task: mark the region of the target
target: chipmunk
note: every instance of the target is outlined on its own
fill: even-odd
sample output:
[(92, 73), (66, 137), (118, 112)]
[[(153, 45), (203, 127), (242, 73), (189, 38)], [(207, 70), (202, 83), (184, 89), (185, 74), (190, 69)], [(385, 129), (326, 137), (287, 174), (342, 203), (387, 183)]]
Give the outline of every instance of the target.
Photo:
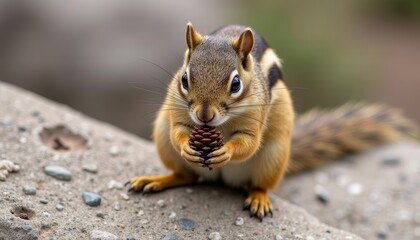
[[(335, 111), (313, 111), (303, 116), (296, 121), (291, 96), (282, 76), (281, 61), (261, 36), (248, 27), (233, 25), (226, 26), (206, 36), (199, 34), (188, 22), (186, 33), (187, 48), (182, 66), (174, 76), (167, 90), (167, 95), (154, 124), (154, 139), (160, 159), (172, 173), (161, 176), (140, 176), (132, 178), (129, 182), (129, 191), (156, 192), (169, 188), (195, 183), (200, 176), (205, 180), (222, 180), (225, 184), (235, 187), (247, 187), (248, 193), (244, 203), (244, 209), (249, 209), (252, 216), (262, 219), (272, 212), (272, 205), (266, 192), (273, 189), (282, 181), (286, 172), (295, 173), (312, 168), (339, 157), (344, 154), (363, 150), (377, 144), (384, 143), (409, 134), (416, 130), (413, 123), (400, 115), (398, 111), (376, 105), (348, 104)], [(199, 152), (192, 149), (188, 142), (191, 129), (198, 125), (216, 126), (223, 134), (225, 141), (221, 148), (210, 153), (205, 163)], [(214, 170), (209, 171), (208, 166)]]

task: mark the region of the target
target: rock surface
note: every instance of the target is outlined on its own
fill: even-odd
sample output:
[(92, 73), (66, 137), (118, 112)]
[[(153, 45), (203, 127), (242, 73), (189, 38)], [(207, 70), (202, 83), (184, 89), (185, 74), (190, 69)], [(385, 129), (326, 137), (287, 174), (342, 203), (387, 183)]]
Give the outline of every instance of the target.
[[(239, 190), (234, 190), (218, 185), (201, 184), (186, 188), (180, 188), (149, 195), (130, 194), (128, 201), (122, 198), (121, 193), (125, 193), (126, 189), (108, 188), (108, 182), (113, 181), (124, 182), (136, 175), (150, 175), (166, 173), (157, 157), (153, 144), (121, 131), (111, 126), (88, 118), (64, 106), (52, 103), (34, 95), (5, 84), (0, 84), (0, 118), (7, 118), (9, 123), (6, 127), (0, 126), (0, 159), (9, 159), (22, 167), (19, 172), (10, 174), (5, 182), (0, 183), (0, 239), (95, 239), (102, 236), (102, 239), (189, 239), (208, 239), (210, 235), (214, 238), (231, 239), (280, 239), (306, 239), (310, 237), (317, 239), (361, 239), (353, 234), (325, 225), (301, 208), (284, 201), (275, 195), (271, 195), (274, 208), (274, 218), (268, 217), (261, 223), (242, 210), (245, 193)], [(58, 165), (72, 172), (71, 180), (63, 181), (50, 177), (43, 172), (44, 166)], [(84, 191), (98, 193), (102, 199), (101, 205), (92, 208), (84, 203), (81, 196)], [(72, 131), (71, 138), (59, 135), (67, 133), (60, 127), (60, 134), (49, 131), (49, 139), (41, 139), (39, 134), (44, 128), (59, 125)], [(87, 139), (89, 143), (82, 151), (72, 151), (72, 140), (77, 141), (77, 134)], [(26, 195), (21, 190), (25, 184), (29, 184), (37, 189), (36, 196)], [(86, 172), (83, 167), (87, 163), (101, 167), (97, 173)], [(113, 135), (112, 143), (104, 139), (104, 133)], [(118, 154), (110, 154), (109, 149), (118, 145)], [(245, 220), (242, 224), (234, 225), (239, 216)], [(25, 125), (27, 131), (19, 131), (19, 124)], [(60, 212), (55, 209), (57, 204), (65, 206)], [(48, 204), (39, 203), (39, 199), (47, 200)], [(52, 144), (45, 144), (50, 139), (54, 140)]]
[[(276, 192), (277, 195), (304, 208), (322, 221), (335, 227), (356, 233), (366, 239), (392, 239), (411, 240), (420, 239), (420, 221), (416, 220), (416, 214), (420, 215), (420, 148), (418, 143), (402, 141), (380, 147), (346, 158), (323, 167), (318, 170), (287, 177), (281, 186)], [(323, 194), (321, 199), (319, 193)]]

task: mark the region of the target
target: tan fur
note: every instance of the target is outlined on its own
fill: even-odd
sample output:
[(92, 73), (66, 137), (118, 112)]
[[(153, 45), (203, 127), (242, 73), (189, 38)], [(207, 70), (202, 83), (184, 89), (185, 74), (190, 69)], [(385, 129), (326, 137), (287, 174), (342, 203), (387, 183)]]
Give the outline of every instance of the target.
[[(267, 190), (274, 189), (283, 178), (287, 170), (292, 173), (314, 167), (348, 152), (362, 150), (375, 144), (393, 140), (405, 131), (410, 131), (412, 124), (397, 114), (375, 106), (348, 105), (332, 113), (312, 112), (299, 119), (295, 129), (293, 104), (287, 87), (281, 79), (269, 78), (268, 74), (273, 65), (281, 66), (281, 62), (272, 49), (268, 48), (259, 35), (255, 36), (251, 29), (239, 26), (231, 26), (220, 30), (214, 35), (201, 37), (188, 23), (186, 37), (188, 48), (186, 52), (183, 65), (175, 75), (168, 88), (168, 93), (155, 122), (154, 138), (160, 158), (167, 168), (173, 171), (170, 175), (154, 177), (138, 177), (131, 180), (131, 189), (139, 191), (147, 186), (147, 191), (159, 191), (163, 189), (193, 182), (199, 175), (206, 180), (221, 180), (228, 185), (238, 187), (249, 186), (249, 193), (244, 205), (260, 219), (271, 212), (271, 204), (267, 195)], [(190, 132), (200, 118), (204, 119), (207, 113), (214, 117), (214, 123), (224, 136), (224, 146), (211, 154), (209, 164), (213, 170), (203, 167), (203, 162), (194, 150), (189, 146), (188, 141)], [(239, 74), (242, 86), (242, 94), (235, 98), (229, 93), (231, 74), (236, 75), (236, 70)], [(354, 133), (358, 128), (361, 134), (375, 134), (376, 140), (364, 140)], [(188, 73), (188, 89), (183, 88), (182, 79), (183, 73)], [(293, 159), (289, 167), (289, 158)]]
[(418, 135), (418, 128), (413, 122), (402, 116), (398, 110), (380, 105), (369, 105), (361, 103), (349, 103), (333, 111), (329, 111), (313, 110), (299, 118), (294, 129), (291, 159), (289, 169), (289, 173), (295, 173), (314, 168), (319, 166), (346, 154), (362, 151), (377, 145), (386, 143), (404, 137), (414, 137)]

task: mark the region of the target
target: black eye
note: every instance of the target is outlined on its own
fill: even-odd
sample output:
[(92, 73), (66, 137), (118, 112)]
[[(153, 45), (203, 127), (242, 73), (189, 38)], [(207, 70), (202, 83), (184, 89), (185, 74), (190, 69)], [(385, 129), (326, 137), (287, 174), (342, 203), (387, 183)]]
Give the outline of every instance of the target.
[(187, 73), (186, 71), (183, 75), (181, 80), (182, 86), (185, 90), (188, 90), (188, 78)]
[(239, 92), (239, 91), (241, 88), (241, 82), (239, 78), (239, 75), (235, 75), (233, 79), (232, 79), (230, 91), (231, 93), (235, 93)]

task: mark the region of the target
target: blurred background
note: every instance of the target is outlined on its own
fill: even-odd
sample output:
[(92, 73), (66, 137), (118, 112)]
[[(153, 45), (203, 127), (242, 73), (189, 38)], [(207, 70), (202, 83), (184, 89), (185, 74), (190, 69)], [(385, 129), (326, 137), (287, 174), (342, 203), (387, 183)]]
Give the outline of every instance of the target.
[(351, 100), (365, 100), (371, 102), (382, 102), (401, 109), (410, 117), (420, 123), (420, 113), (417, 109), (420, 97), (417, 92), (420, 86), (420, 0), (362, 0), (336, 1), (332, 0), (316, 1), (307, 0), (295, 1), (163, 1), (114, 1), (92, 0), (45, 1), (5, 0), (0, 2), (0, 80), (11, 83), (72, 107), (92, 117), (108, 122), (145, 138), (150, 138), (152, 121), (164, 96), (171, 75), (160, 68), (173, 74), (181, 64), (186, 47), (185, 40), (185, 24), (190, 20), (199, 32), (206, 34), (226, 24), (235, 23), (251, 26), (262, 35), (284, 61), (284, 79), (293, 92), (296, 110), (300, 113), (314, 107), (334, 107)]

